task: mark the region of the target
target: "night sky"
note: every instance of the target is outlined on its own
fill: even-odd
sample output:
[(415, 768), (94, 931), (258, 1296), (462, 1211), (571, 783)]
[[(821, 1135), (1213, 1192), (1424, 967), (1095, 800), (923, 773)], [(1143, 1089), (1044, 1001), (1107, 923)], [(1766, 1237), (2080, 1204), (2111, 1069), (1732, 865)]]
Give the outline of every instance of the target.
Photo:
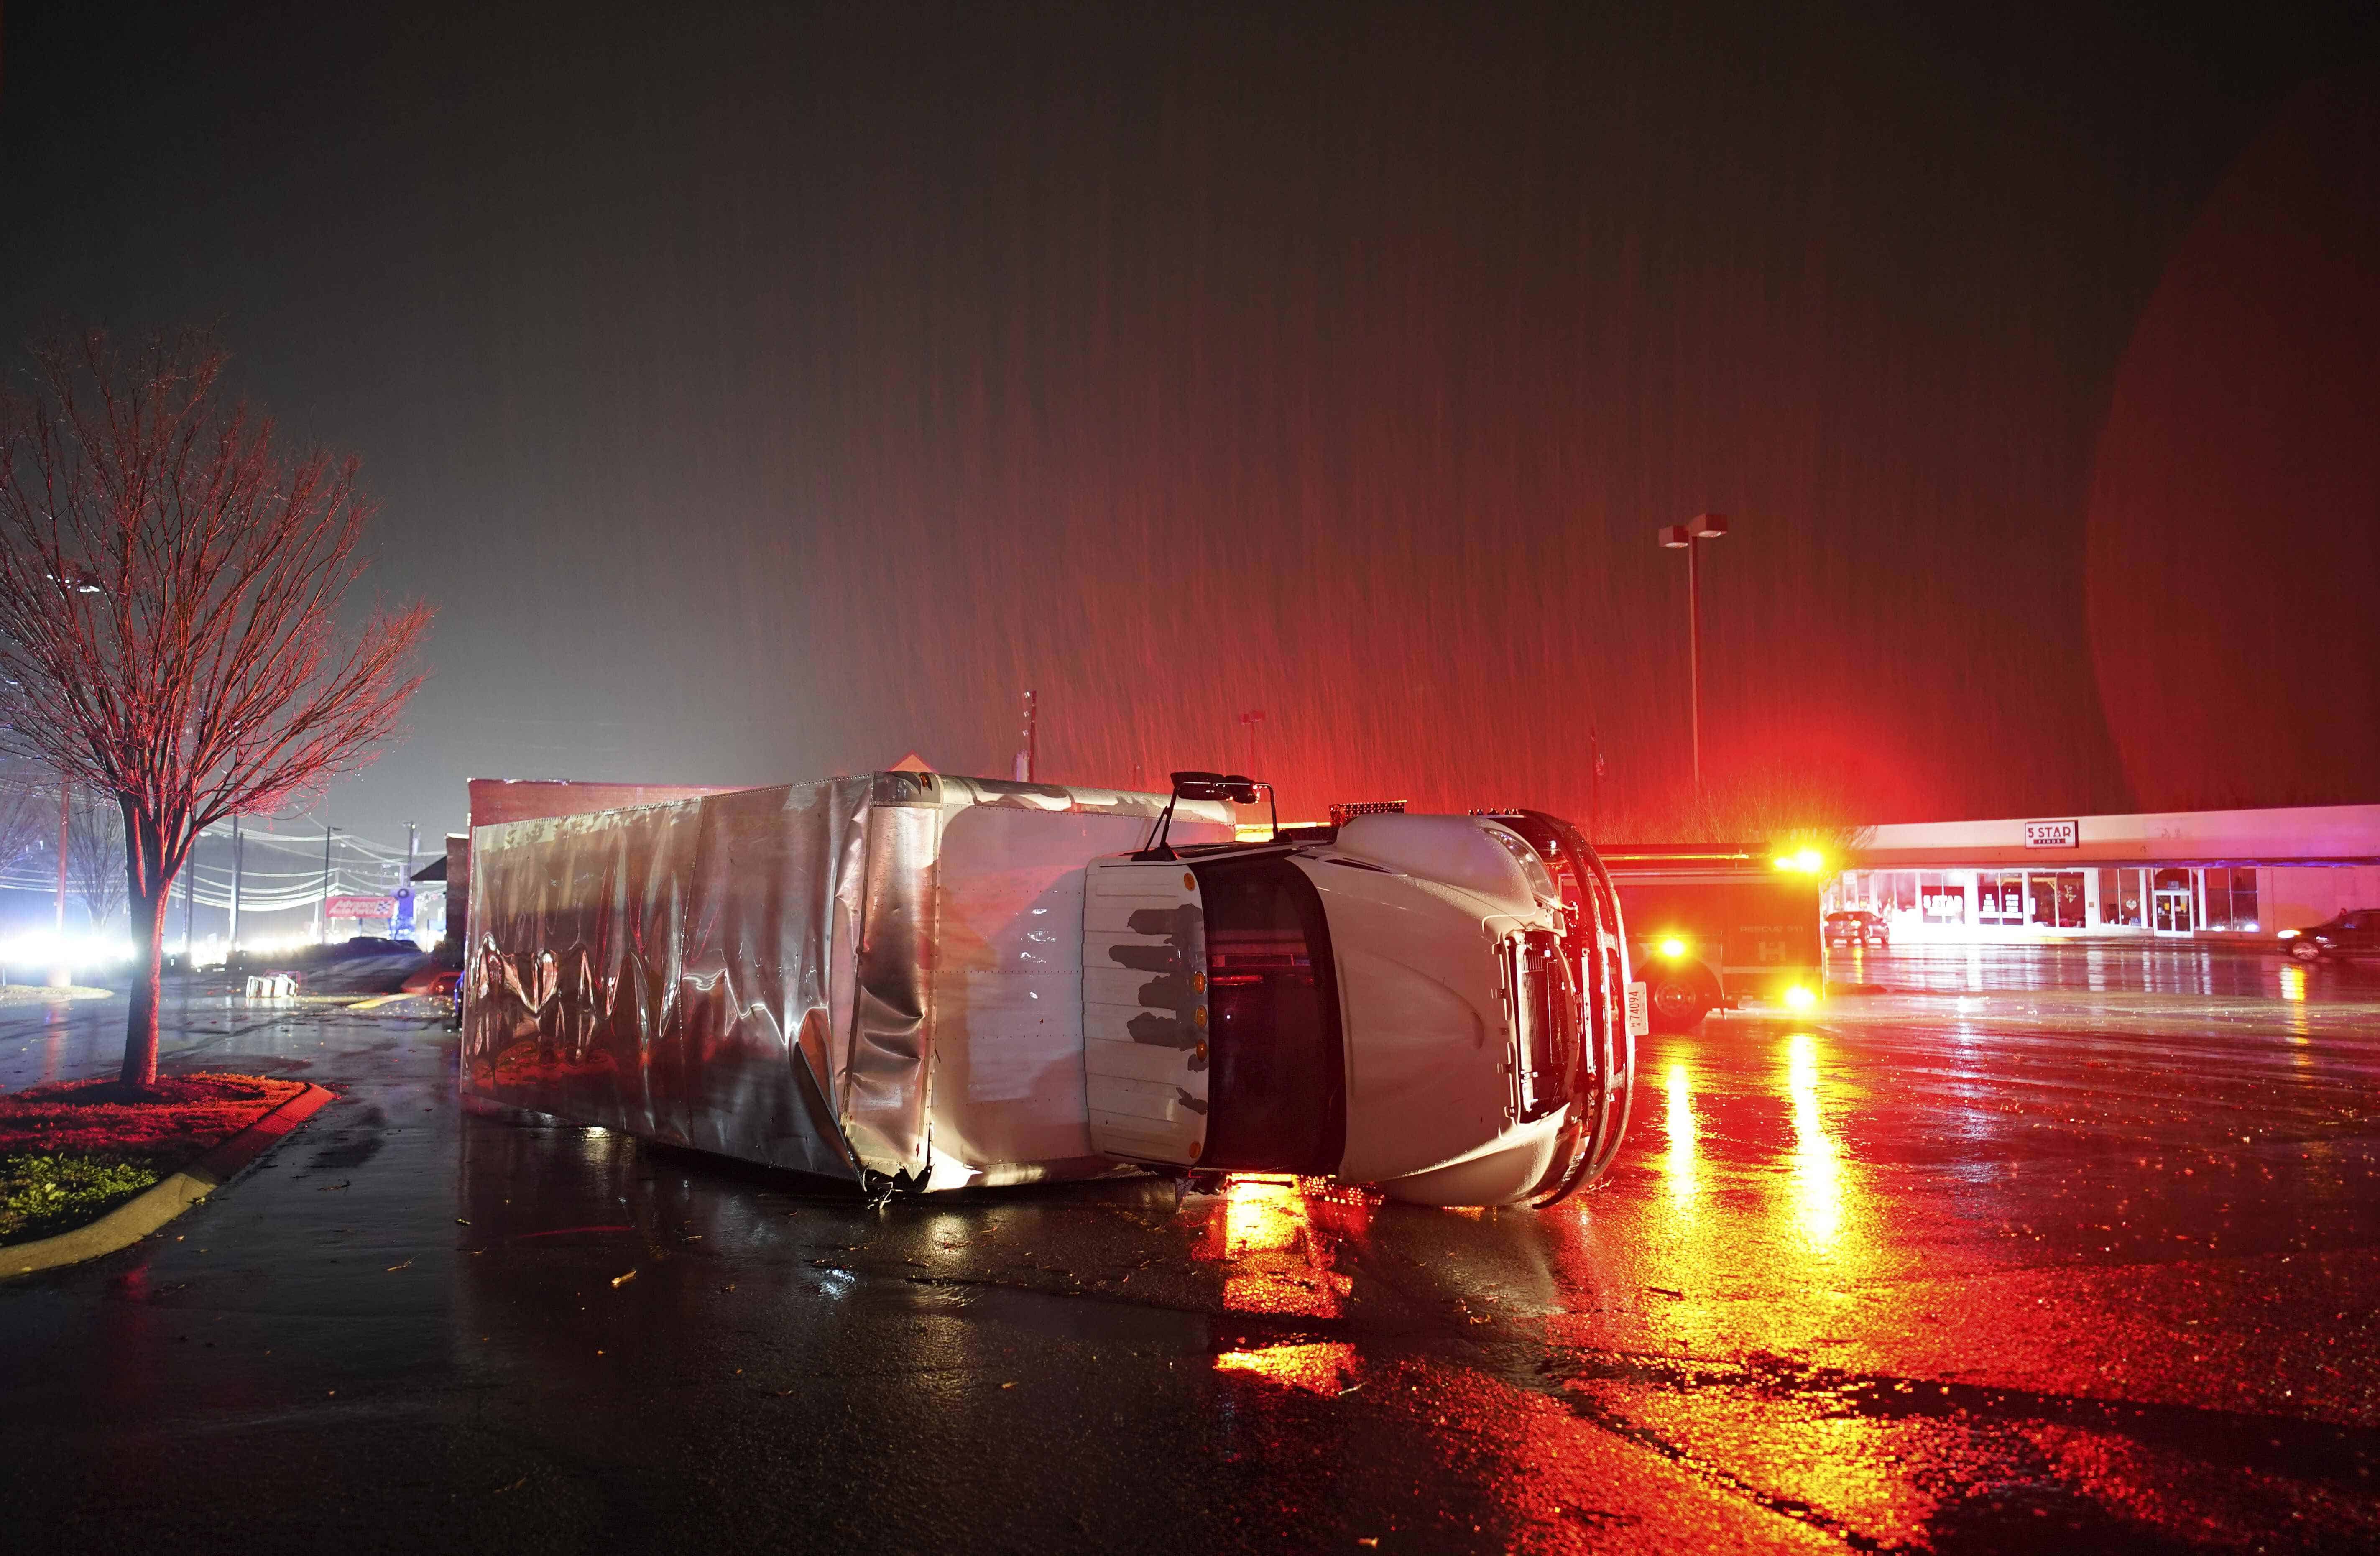
[(1118, 784), (1251, 758), (1241, 711), (1264, 709), (1252, 760), (1301, 814), (1337, 797), (1537, 804), (1585, 817), (1598, 733), (1607, 812), (1657, 819), (1685, 784), (1684, 565), (1653, 532), (1706, 508), (1734, 519), (1706, 567), (1706, 761), (1718, 783), (1806, 796), (1873, 821), (2380, 797), (2380, 23), (2368, 4), (2190, 22), (2159, 6), (1648, 8), (965, 6), (464, 8), (10, 5), (0, 46), (0, 338), (65, 322), (215, 327), (241, 383), (298, 435), (358, 452), (382, 510), (373, 587), (441, 609), (411, 738), (328, 798), (329, 820), (386, 838), (460, 826), (468, 775), (767, 784), (885, 765), (913, 747), (945, 770), (1006, 773), (1024, 687), (1040, 692), (1044, 777)]

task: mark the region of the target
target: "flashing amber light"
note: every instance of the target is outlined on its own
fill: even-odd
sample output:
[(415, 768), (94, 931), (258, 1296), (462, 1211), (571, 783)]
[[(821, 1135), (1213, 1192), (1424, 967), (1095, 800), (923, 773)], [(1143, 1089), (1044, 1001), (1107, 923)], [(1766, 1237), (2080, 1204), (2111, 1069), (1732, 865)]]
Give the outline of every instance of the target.
[(1816, 1004), (1816, 995), (1806, 987), (1797, 984), (1788, 987), (1784, 996), (1785, 1003), (1791, 1008), (1796, 1010), (1806, 1010)]
[(1815, 847), (1806, 847), (1791, 854), (1782, 854), (1772, 857), (1773, 867), (1779, 870), (1815, 874), (1820, 873), (1824, 869), (1826, 862), (1823, 853)]
[(1670, 936), (1659, 942), (1658, 950), (1663, 956), (1671, 959), (1676, 959), (1683, 956), (1687, 949), (1686, 943), (1679, 938)]

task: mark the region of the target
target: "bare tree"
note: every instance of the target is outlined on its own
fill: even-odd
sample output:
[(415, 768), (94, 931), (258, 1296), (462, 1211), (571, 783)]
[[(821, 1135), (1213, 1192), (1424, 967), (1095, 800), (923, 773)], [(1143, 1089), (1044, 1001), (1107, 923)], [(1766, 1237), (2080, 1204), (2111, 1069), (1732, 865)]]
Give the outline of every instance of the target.
[(127, 352), (95, 331), (35, 346), (30, 386), (0, 401), (0, 660), (14, 735), (64, 778), (111, 796), (121, 817), (132, 934), (143, 958), (131, 1001), (121, 1080), (140, 1089), (155, 1082), (163, 904), (200, 831), (228, 815), (270, 811), (369, 760), (421, 681), (411, 666), (431, 618), (426, 604), (371, 610), (351, 634), (342, 634), (334, 615), (365, 564), (357, 548), (370, 508), (355, 489), (355, 461), (279, 448), (271, 420), (217, 395), (225, 354), (201, 337), (155, 337)]
[(81, 897), (93, 930), (105, 927), (126, 902), (128, 888), (123, 823), (120, 808), (111, 796), (78, 789), (67, 805), (67, 832), (69, 877), (76, 893)]
[(0, 869), (6, 869), (26, 855), (45, 833), (55, 814), (55, 787), (33, 764), (20, 760), (0, 760)]

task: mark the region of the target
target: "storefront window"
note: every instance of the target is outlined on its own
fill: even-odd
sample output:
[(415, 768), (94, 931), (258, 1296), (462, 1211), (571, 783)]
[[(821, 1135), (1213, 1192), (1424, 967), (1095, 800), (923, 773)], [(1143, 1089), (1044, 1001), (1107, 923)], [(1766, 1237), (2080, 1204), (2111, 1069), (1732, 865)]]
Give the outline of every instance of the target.
[(2232, 928), (2237, 930), (2253, 932), (2259, 930), (2261, 919), (2259, 906), (2257, 871), (2252, 868), (2235, 868), (2230, 872), (2231, 878)]
[(2098, 922), (2104, 927), (2143, 928), (2142, 870), (2131, 869), (2102, 869), (2098, 871), (2099, 884)]
[(2207, 929), (2255, 931), (2259, 923), (2257, 877), (2253, 868), (2210, 867), (2202, 871), (2204, 912), (2202, 926)]
[(1978, 917), (1980, 922), (1990, 925), (2021, 926), (2026, 921), (2025, 878), (2021, 874), (1984, 874), (1978, 880)]
[(2083, 879), (2080, 872), (2035, 873), (2028, 877), (2029, 923), (2045, 928), (2081, 928), (2083, 924)]
[(1847, 872), (1839, 877), (1828, 905), (1900, 916), (1929, 926), (1972, 926), (1986, 929), (2079, 930), (2095, 927), (2187, 934), (2203, 930), (2256, 934), (2262, 930), (2260, 872), (2252, 867), (2141, 868), (2112, 866), (2090, 869), (1990, 871), (1883, 870)]

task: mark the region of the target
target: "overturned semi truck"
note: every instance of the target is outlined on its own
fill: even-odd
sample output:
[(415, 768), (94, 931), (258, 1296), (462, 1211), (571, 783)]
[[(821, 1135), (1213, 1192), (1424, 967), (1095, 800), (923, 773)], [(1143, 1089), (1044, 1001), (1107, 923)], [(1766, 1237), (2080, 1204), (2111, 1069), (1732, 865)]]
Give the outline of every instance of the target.
[(474, 1097), (749, 1161), (843, 1179), (869, 1191), (935, 1191), (1126, 1172), (1297, 1173), (1434, 1205), (1551, 1204), (1595, 1179), (1612, 1160), (1628, 1121), (1633, 1066), (1627, 942), (1609, 877), (1576, 829), (1548, 815), (1377, 815), (1240, 841), (1227, 798), (1252, 796), (1247, 780), (1184, 773), (1172, 796), (898, 771), (474, 828), (461, 1084)]

